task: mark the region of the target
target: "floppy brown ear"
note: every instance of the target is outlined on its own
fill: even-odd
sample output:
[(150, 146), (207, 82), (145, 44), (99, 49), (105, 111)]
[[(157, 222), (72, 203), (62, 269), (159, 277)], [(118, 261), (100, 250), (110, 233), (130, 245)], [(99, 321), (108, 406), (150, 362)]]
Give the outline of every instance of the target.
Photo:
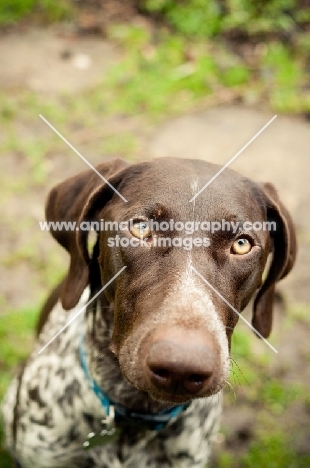
[(287, 210), (279, 199), (277, 192), (272, 184), (266, 183), (263, 187), (264, 198), (267, 199), (267, 220), (276, 222), (276, 231), (270, 231), (271, 241), (271, 247), (273, 254), (272, 261), (266, 278), (254, 302), (254, 306), (252, 323), (256, 330), (265, 338), (269, 336), (272, 328), (273, 310), (275, 283), (286, 276), (292, 268), (295, 261), (297, 250), (295, 230), (292, 220)]
[[(92, 194), (97, 188), (103, 184), (102, 178), (91, 169), (67, 180), (53, 188), (48, 197), (46, 204), (46, 219), (50, 222), (57, 222), (76, 223), (77, 228), (83, 210)], [(79, 230), (51, 229), (52, 236), (70, 253), (70, 263), (69, 270), (62, 289), (61, 299), (64, 309), (69, 310), (75, 306), (79, 300), (82, 293), (89, 281), (89, 275), (88, 266), (78, 247), (77, 237)], [(127, 167), (127, 163), (118, 159), (100, 165), (95, 168), (105, 179), (109, 180), (124, 168)], [(114, 194), (112, 189), (106, 192), (110, 199)]]

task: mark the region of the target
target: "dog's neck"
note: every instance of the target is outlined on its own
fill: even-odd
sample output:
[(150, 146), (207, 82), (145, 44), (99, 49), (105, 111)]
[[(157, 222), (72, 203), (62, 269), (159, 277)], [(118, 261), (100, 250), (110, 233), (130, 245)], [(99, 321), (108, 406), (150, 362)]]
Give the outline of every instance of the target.
[(114, 316), (113, 305), (109, 304), (105, 298), (101, 298), (96, 305), (90, 305), (85, 315), (86, 325), (85, 347), (87, 363), (90, 375), (108, 396), (113, 401), (119, 403), (127, 408), (135, 411), (144, 412), (155, 413), (170, 407), (172, 405), (157, 402), (150, 398), (147, 393), (137, 389), (124, 379), (120, 369), (117, 357), (110, 351), (109, 346), (111, 339), (113, 330)]

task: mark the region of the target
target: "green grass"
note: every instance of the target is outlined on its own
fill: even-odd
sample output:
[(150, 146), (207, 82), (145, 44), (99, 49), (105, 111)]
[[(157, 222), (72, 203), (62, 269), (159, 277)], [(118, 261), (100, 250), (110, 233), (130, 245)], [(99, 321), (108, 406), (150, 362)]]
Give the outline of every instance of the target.
[(15, 366), (28, 355), (32, 341), (32, 337), (38, 314), (38, 308), (29, 308), (31, 307), (14, 311), (10, 311), (3, 315), (1, 315), (0, 328), (1, 352), (0, 363), (1, 368), (8, 372), (13, 366)]
[[(172, 0), (146, 0), (140, 4), (140, 9), (154, 16), (159, 15), (162, 21), (153, 31), (146, 27), (120, 24), (109, 27), (108, 37), (119, 45), (124, 52), (124, 58), (114, 67), (100, 85), (87, 97), (77, 100), (76, 105), (70, 103), (76, 111), (91, 107), (90, 115), (94, 112), (124, 113), (130, 115), (143, 112), (154, 115), (183, 112), (194, 106), (202, 97), (216, 94), (226, 89), (235, 89), (238, 97), (245, 100), (266, 103), (276, 112), (289, 113), (310, 112), (310, 97), (308, 85), (308, 71), (310, 44), (307, 28), (310, 23), (310, 9), (299, 5), (298, 0), (272, 0), (268, 2), (249, 2), (245, 0), (210, 0), (191, 0), (187, 2)], [(54, 21), (74, 17), (70, 1), (55, 2), (51, 0), (6, 0), (0, 4), (0, 24), (13, 23), (33, 12), (44, 14), (48, 22)], [(1, 107), (0, 120), (11, 120), (19, 106), (7, 99), (6, 105)], [(238, 43), (246, 43), (250, 46), (252, 55), (251, 59), (242, 53)]]
[[(306, 90), (307, 77), (306, 72), (306, 59), (300, 54), (283, 45), (280, 41), (273, 41), (264, 45), (263, 50), (254, 54), (254, 63), (250, 66), (244, 58), (226, 48), (223, 42), (206, 42), (196, 38), (189, 41), (178, 33), (172, 34), (163, 29), (158, 31), (156, 41), (152, 40), (149, 34), (142, 28), (122, 25), (110, 28), (110, 38), (118, 42), (126, 53), (123, 60), (111, 69), (104, 83), (91, 93), (91, 101), (95, 107), (100, 95), (109, 111), (128, 114), (145, 113), (156, 115), (183, 112), (194, 106), (203, 97), (214, 95), (226, 89), (235, 89), (238, 96), (246, 101), (251, 93), (259, 101), (267, 101), (276, 112), (307, 112), (310, 108), (310, 97)], [(101, 100), (100, 106), (104, 105)]]
[(290, 449), (289, 437), (283, 433), (280, 429), (276, 429), (272, 434), (265, 431), (260, 435), (256, 441), (251, 444), (248, 454), (244, 456), (241, 462), (241, 468), (251, 468), (254, 466), (258, 466), (272, 468), (305, 468), (309, 466), (310, 456), (300, 456), (296, 460), (296, 455), (292, 449)]
[(185, 35), (203, 38), (208, 37), (213, 38), (228, 33), (242, 34), (248, 36), (265, 36), (269, 34), (282, 33), (288, 34), (294, 32), (296, 25), (300, 27), (310, 21), (310, 8), (297, 0), (271, 0), (267, 2), (249, 2), (245, 0), (211, 0), (207, 3), (203, 0), (191, 0), (187, 2), (180, 2), (176, 0), (143, 0), (142, 5), (146, 11), (159, 15), (164, 19), (177, 31)]
[(270, 428), (266, 427), (262, 434), (258, 436), (255, 442), (251, 443), (247, 454), (241, 457), (237, 460), (232, 454), (226, 452), (220, 455), (218, 468), (251, 468), (255, 467), (278, 468), (308, 468), (310, 461), (310, 456), (304, 455), (296, 456), (293, 450), (290, 449), (289, 437), (278, 429), (275, 429), (273, 433), (269, 433)]
[(28, 17), (34, 17), (38, 20), (46, 22), (50, 22), (59, 21), (72, 18), (73, 10), (68, 1), (62, 0), (55, 1), (53, 0), (5, 0), (0, 3), (0, 26), (13, 24)]

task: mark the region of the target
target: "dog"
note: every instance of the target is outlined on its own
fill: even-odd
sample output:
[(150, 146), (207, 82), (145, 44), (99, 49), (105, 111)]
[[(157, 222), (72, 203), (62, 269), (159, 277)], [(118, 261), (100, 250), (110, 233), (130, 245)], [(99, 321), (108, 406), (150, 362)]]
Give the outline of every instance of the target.
[[(3, 405), (6, 443), (18, 466), (25, 468), (119, 468), (154, 467), (201, 468), (206, 466), (212, 442), (219, 427), (221, 411), (221, 393), (229, 374), (231, 338), (241, 312), (255, 294), (252, 323), (257, 334), (265, 340), (270, 335), (275, 284), (291, 271), (296, 255), (295, 230), (290, 216), (271, 183), (259, 184), (227, 168), (216, 177), (220, 167), (204, 161), (162, 158), (130, 165), (119, 159), (104, 163), (96, 168), (98, 173), (87, 171), (69, 179), (52, 189), (46, 204), (46, 219), (52, 223), (71, 222), (75, 229), (51, 229), (52, 235), (71, 255), (68, 274), (52, 293), (43, 308), (38, 327), (39, 336), (22, 370), (9, 387)], [(274, 223), (275, 230), (243, 228), (247, 223)], [(87, 224), (96, 222), (96, 241), (90, 245)], [(270, 253), (272, 258), (267, 273), (263, 274)], [(202, 190), (213, 177), (212, 183)], [(185, 225), (186, 233), (179, 229)]]

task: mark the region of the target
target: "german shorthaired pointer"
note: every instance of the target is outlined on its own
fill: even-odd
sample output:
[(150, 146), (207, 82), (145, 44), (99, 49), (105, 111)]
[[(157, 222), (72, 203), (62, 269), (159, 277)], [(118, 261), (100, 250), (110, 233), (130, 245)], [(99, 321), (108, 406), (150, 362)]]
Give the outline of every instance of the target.
[[(241, 312), (256, 292), (252, 324), (262, 337), (267, 338), (271, 332), (273, 299), (275, 283), (289, 273), (295, 260), (296, 244), (292, 220), (271, 184), (258, 184), (226, 168), (194, 201), (188, 202), (221, 168), (203, 161), (165, 158), (129, 166), (123, 161), (117, 160), (99, 165), (97, 169), (112, 186), (127, 199), (127, 203), (92, 171), (87, 171), (60, 184), (51, 191), (46, 206), (47, 221), (76, 222), (77, 230), (52, 230), (53, 237), (70, 253), (70, 266), (66, 278), (53, 292), (43, 309), (39, 324), (39, 335), (31, 355), (7, 392), (3, 407), (7, 444), (18, 466), (25, 468), (120, 468), (204, 467), (209, 457), (211, 441), (218, 428), (221, 409), (221, 390), (228, 378), (231, 337), (239, 316), (229, 305)], [(241, 228), (209, 231), (207, 244), (202, 222), (224, 220), (232, 224), (238, 222)], [(82, 222), (110, 222), (110, 230), (98, 229), (96, 241), (91, 245)], [(192, 248), (184, 248), (189, 233), (168, 229), (172, 220), (181, 223), (194, 222), (195, 232), (191, 232)], [(274, 221), (276, 231), (244, 229), (244, 221), (259, 222)], [(38, 353), (77, 313), (81, 313), (43, 351)], [(269, 252), (273, 255), (267, 275), (262, 282), (262, 277)], [(150, 221), (160, 222), (161, 231), (156, 230)], [(158, 242), (164, 235), (171, 243)], [(119, 223), (116, 233), (111, 222)]]

